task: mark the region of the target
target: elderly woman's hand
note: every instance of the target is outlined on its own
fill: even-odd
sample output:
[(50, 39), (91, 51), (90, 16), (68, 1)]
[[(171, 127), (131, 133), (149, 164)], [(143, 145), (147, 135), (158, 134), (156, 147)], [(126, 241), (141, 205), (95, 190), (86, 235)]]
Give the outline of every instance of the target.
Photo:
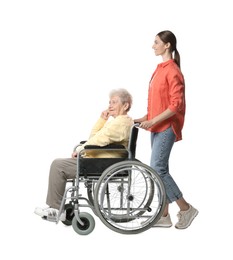
[(109, 116), (109, 111), (108, 110), (104, 110), (101, 114), (101, 116), (104, 120), (108, 120)]
[(78, 152), (74, 151), (71, 156), (73, 159), (76, 158), (77, 158), (77, 153)]

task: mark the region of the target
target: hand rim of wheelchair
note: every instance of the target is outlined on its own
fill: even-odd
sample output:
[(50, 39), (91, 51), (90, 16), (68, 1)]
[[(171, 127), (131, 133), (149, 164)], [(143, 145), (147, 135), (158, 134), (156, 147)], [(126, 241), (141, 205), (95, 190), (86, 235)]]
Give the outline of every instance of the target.
[[(90, 203), (93, 207), (93, 210), (94, 214), (98, 216), (98, 214), (96, 212), (94, 205), (94, 199), (95, 187), (97, 183), (97, 181), (90, 181), (92, 182), (87, 183), (87, 195)], [(129, 220), (128, 218), (124, 218), (121, 216), (120, 220), (116, 215), (115, 219), (113, 216), (112, 219), (116, 222), (128, 222)], [(146, 202), (150, 205), (150, 203), (151, 201)], [(150, 210), (149, 206), (148, 207), (148, 211)], [(139, 160), (136, 161), (140, 162)], [(152, 184), (153, 186), (153, 183)]]
[[(142, 232), (148, 229), (152, 226), (158, 221), (162, 214), (165, 206), (166, 201), (165, 190), (164, 185), (158, 174), (150, 167), (138, 161), (134, 160), (127, 160), (115, 164), (109, 167), (103, 172), (96, 185), (94, 197), (94, 203), (96, 211), (99, 217), (104, 224), (111, 229), (119, 233), (128, 234), (134, 234)], [(137, 170), (143, 177), (142, 179), (151, 186), (150, 189), (150, 193), (145, 194), (141, 203), (139, 203), (139, 208), (144, 204), (144, 209), (136, 209), (132, 210), (128, 206), (128, 213), (123, 215), (115, 214), (111, 214), (109, 217), (109, 211), (103, 204), (104, 197), (107, 190), (107, 186), (111, 179), (115, 176), (121, 171), (132, 169), (134, 166), (133, 170)], [(150, 204), (154, 198), (154, 194), (151, 194), (152, 190), (154, 191), (154, 187), (158, 192), (158, 205), (155, 214), (143, 221), (135, 227), (124, 227), (125, 223), (140, 219), (143, 219), (143, 216), (146, 211), (151, 212)], [(127, 197), (128, 202), (129, 201), (134, 199), (132, 194), (131, 198)], [(123, 227), (120, 225), (124, 223)]]
[[(97, 183), (96, 182), (92, 182), (91, 185), (91, 187), (88, 187), (87, 192), (87, 193), (89, 200), (94, 207), (94, 193), (95, 187)], [(122, 214), (120, 217), (116, 215), (117, 216), (112, 215), (111, 218), (114, 222), (121, 222), (121, 223), (130, 221), (128, 217), (126, 215), (125, 218)], [(153, 198), (151, 193), (151, 196), (149, 198), (151, 198), (147, 201), (147, 205), (143, 206), (146, 208), (147, 206), (148, 211), (150, 211), (150, 207), (149, 206)], [(138, 216), (143, 214), (145, 212), (143, 211), (142, 211), (138, 213)], [(98, 216), (95, 209), (94, 213)], [(152, 181), (151, 182), (152, 187), (154, 185)]]

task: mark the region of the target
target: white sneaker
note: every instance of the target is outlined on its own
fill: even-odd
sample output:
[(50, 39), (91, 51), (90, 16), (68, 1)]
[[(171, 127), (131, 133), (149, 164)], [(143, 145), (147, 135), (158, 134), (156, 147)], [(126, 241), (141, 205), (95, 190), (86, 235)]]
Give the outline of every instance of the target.
[(175, 226), (178, 229), (183, 229), (187, 228), (191, 224), (194, 219), (198, 214), (199, 213), (198, 210), (193, 207), (189, 204), (189, 206), (190, 206), (188, 210), (184, 211), (180, 211), (177, 215), (178, 219), (178, 221)]
[(151, 227), (159, 227), (168, 228), (172, 226), (171, 217), (170, 219), (170, 214), (166, 215), (168, 216), (163, 217), (163, 216), (159, 219), (157, 223), (156, 223)]
[[(34, 213), (38, 215), (44, 219), (49, 221), (56, 222), (58, 218), (58, 216), (59, 210), (53, 208), (47, 207), (49, 208), (39, 208), (37, 207), (34, 212)], [(66, 220), (66, 212), (62, 212), (62, 213), (59, 218), (59, 220), (64, 221)]]

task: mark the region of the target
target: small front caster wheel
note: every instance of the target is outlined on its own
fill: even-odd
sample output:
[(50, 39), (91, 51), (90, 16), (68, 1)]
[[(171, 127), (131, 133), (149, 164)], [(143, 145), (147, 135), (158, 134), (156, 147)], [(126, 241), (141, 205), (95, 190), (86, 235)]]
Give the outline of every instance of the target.
[(83, 212), (82, 211), (79, 215), (80, 218), (84, 224), (85, 225), (81, 225), (77, 220), (75, 216), (72, 221), (72, 226), (75, 232), (76, 232), (80, 235), (86, 235), (90, 234), (93, 230), (95, 226), (95, 221), (91, 214)]

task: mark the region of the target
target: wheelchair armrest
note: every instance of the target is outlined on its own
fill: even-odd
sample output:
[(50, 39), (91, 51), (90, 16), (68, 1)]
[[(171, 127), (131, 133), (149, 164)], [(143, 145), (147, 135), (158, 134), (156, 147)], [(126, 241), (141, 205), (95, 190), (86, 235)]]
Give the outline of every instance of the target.
[(96, 149), (101, 150), (116, 149), (127, 149), (122, 145), (114, 144), (110, 144), (105, 146), (92, 145), (88, 145), (84, 146), (84, 149), (94, 149), (92, 150)]
[[(118, 144), (111, 144), (104, 146), (92, 145), (88, 145), (84, 146), (84, 150), (82, 151), (87, 150), (121, 150), (119, 149), (123, 150), (126, 150), (125, 146)], [(77, 147), (78, 147), (85, 143), (87, 141), (81, 141), (79, 144), (74, 147), (73, 151), (75, 151)]]
[(77, 148), (78, 147), (84, 144), (86, 141), (81, 141), (80, 143), (76, 145), (73, 149), (73, 152), (75, 152)]

